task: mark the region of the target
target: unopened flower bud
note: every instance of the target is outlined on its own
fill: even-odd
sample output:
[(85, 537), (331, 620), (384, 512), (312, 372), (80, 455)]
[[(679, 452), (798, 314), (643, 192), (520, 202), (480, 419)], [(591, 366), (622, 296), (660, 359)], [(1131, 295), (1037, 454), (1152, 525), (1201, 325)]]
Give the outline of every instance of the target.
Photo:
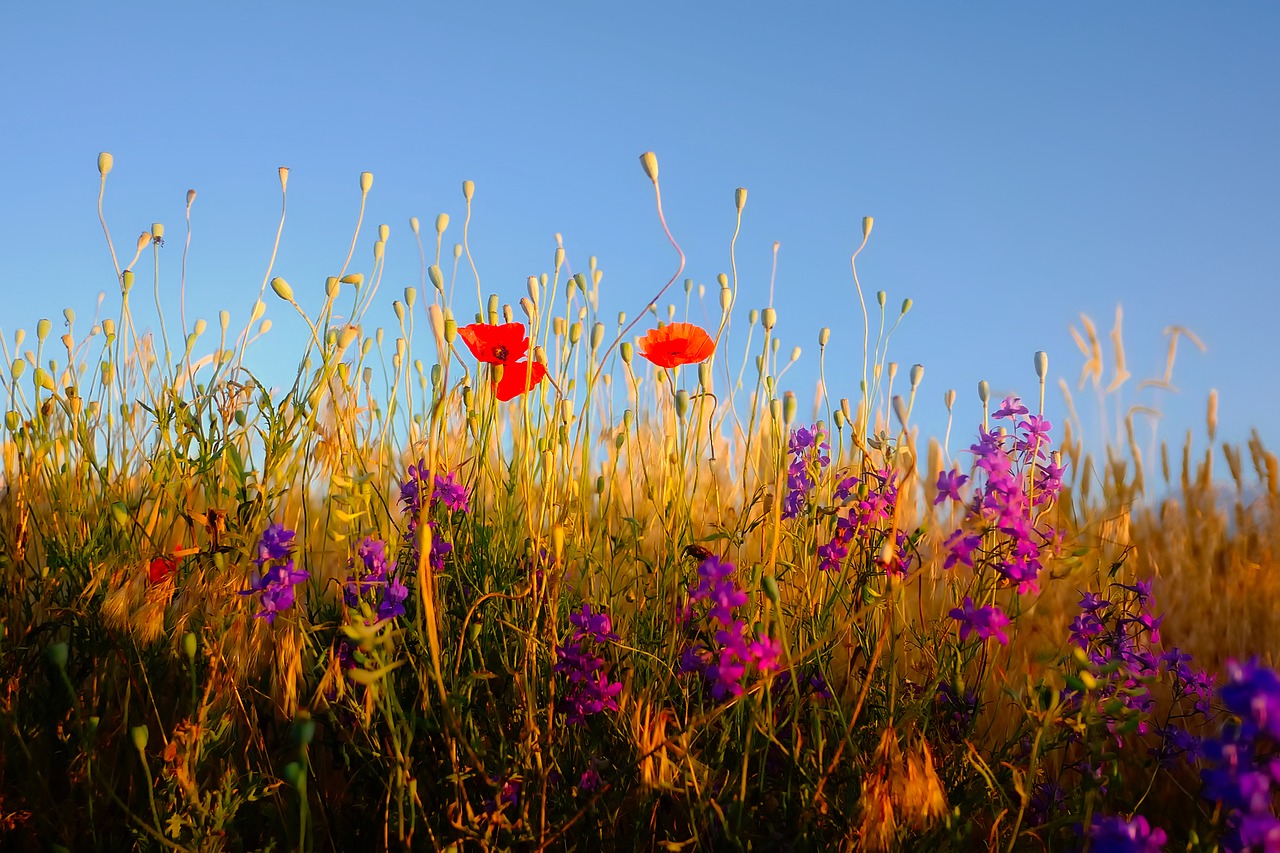
[(629, 365), (632, 363), (633, 353), (634, 352), (632, 342), (626, 341), (621, 343), (619, 350), (623, 363)]
[(900, 311), (900, 315), (905, 315), (911, 308), (914, 302), (909, 298), (905, 298), (902, 303)]
[(389, 239), (389, 225), (385, 224), (380, 224), (378, 230), (379, 240), (384, 243)]
[(101, 176), (104, 178), (113, 169), (113, 156), (108, 152), (101, 152), (98, 156), (97, 166)]
[(924, 372), (924, 368), (923, 365), (917, 363), (912, 366), (909, 376), (910, 376), (910, 384), (913, 389), (917, 388), (922, 380)]
[(341, 283), (346, 284), (352, 284), (358, 286), (362, 284), (364, 280), (363, 273), (357, 272), (345, 275), (340, 280)]
[(292, 302), (294, 298), (291, 286), (282, 277), (275, 277), (271, 279), (270, 285), (278, 297), (285, 301)]
[(674, 401), (675, 410), (678, 418), (682, 420), (687, 416), (689, 408), (689, 396), (688, 391), (684, 389), (680, 389), (676, 393)]
[(820, 347), (825, 347), (829, 341), (831, 331), (829, 327), (824, 327), (820, 329), (818, 340)]
[(1037, 351), (1034, 356), (1034, 365), (1036, 373), (1041, 383), (1044, 382), (1047, 374), (1048, 358), (1047, 353), (1043, 351)]
[(771, 308), (765, 308), (762, 314), (763, 321), (762, 325), (765, 330), (768, 331), (772, 330), (776, 323), (776, 310), (770, 307)]
[(432, 284), (439, 292), (443, 293), (443, 278), (441, 269), (438, 265), (432, 264), (428, 269), (428, 276)]
[(139, 752), (143, 752), (146, 748), (149, 738), (149, 732), (146, 724), (130, 728), (130, 735), (134, 746)]
[(158, 241), (163, 240), (165, 229), (163, 223), (153, 223), (150, 229), (154, 240)]
[(640, 160), (643, 168), (647, 176), (656, 184), (658, 180), (658, 161), (655, 153), (650, 151), (641, 155)]
[(373, 183), (373, 176), (371, 172), (362, 172), (359, 179), (359, 183), (362, 194), (367, 194), (370, 190)]
[(978, 396), (981, 402), (985, 405), (989, 403), (990, 398), (989, 385), (986, 380), (983, 380), (978, 383)]
[(122, 282), (122, 293), (126, 294), (129, 293), (134, 283), (135, 277), (134, 273), (130, 270), (127, 269), (122, 272), (121, 278)]
[(735, 206), (738, 211), (742, 211), (744, 209), (747, 198), (748, 189), (740, 187), (735, 190)]
[(872, 230), (875, 218), (868, 216), (862, 218), (862, 230), (865, 241), (868, 238)]
[(475, 187), (474, 182), (470, 180), (465, 180), (463, 183), (463, 193), (465, 201), (469, 204), (472, 200), (474, 195)]
[(783, 404), (783, 421), (788, 427), (794, 422), (797, 411), (797, 399), (793, 391), (788, 391), (784, 393)]

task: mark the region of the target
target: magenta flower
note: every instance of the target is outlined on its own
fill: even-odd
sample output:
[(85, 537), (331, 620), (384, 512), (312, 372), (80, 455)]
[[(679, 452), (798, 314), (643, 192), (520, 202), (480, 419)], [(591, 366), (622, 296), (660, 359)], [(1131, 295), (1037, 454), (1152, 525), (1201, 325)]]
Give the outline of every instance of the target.
[(949, 498), (957, 502), (964, 502), (959, 490), (970, 478), (966, 475), (962, 474), (955, 470), (940, 471), (936, 486), (938, 494), (934, 501), (934, 506)]
[(949, 614), (950, 618), (960, 623), (960, 641), (966, 641), (970, 635), (976, 633), (979, 639), (984, 640), (994, 637), (1003, 645), (1008, 645), (1009, 638), (1002, 628), (1010, 624), (1010, 619), (1002, 610), (993, 606), (975, 607), (971, 597), (965, 596), (961, 607), (952, 609)]

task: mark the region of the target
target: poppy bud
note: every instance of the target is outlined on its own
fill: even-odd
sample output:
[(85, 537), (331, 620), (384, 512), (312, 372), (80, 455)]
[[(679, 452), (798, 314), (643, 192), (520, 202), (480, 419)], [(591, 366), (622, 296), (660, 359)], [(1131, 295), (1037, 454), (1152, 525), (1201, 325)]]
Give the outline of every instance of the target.
[(389, 239), (389, 225), (385, 224), (380, 224), (378, 230), (379, 240), (384, 243)]
[(68, 659), (68, 651), (69, 647), (67, 642), (60, 642), (49, 645), (47, 652), (50, 662), (59, 670), (65, 670)]
[(475, 186), (473, 181), (469, 180), (465, 180), (462, 187), (465, 201), (469, 204), (473, 200)]
[(674, 402), (675, 410), (678, 418), (682, 420), (687, 416), (689, 407), (689, 395), (686, 389), (681, 389), (676, 392)]
[(923, 378), (924, 369), (921, 364), (914, 364), (910, 373), (910, 385), (913, 390), (918, 387)]
[(374, 243), (373, 252), (375, 260), (380, 260), (383, 258), (385, 249), (385, 241), (380, 240)]
[(1043, 351), (1037, 351), (1034, 356), (1033, 360), (1036, 373), (1041, 383), (1044, 383), (1047, 374), (1048, 358), (1047, 353)]
[(901, 395), (894, 394), (892, 398), (892, 404), (894, 412), (901, 426), (905, 430), (907, 426), (909, 413), (906, 405)]
[(604, 323), (597, 322), (592, 325), (591, 340), (591, 349), (594, 351), (599, 349), (603, 341), (605, 330)]
[(557, 271), (563, 266), (565, 255), (565, 251), (562, 246), (558, 246), (555, 251), (554, 256), (554, 267)]
[(625, 365), (629, 365), (632, 363), (633, 353), (634, 352), (632, 343), (628, 341), (629, 342), (622, 342), (619, 348), (619, 352)]
[(520, 297), (519, 304), (524, 314), (532, 321), (534, 316), (535, 308), (534, 303), (527, 297)]
[(442, 236), (449, 224), (450, 218), (447, 213), (441, 213), (436, 217), (435, 224), (435, 229), (438, 236)]
[(276, 277), (271, 280), (270, 285), (277, 296), (286, 301), (293, 302), (293, 291), (289, 284), (281, 277)]
[(956, 391), (953, 389), (949, 389), (944, 396), (944, 402), (949, 414), (951, 412), (956, 396)]
[(134, 747), (141, 753), (145, 751), (149, 738), (149, 732), (146, 724), (130, 728), (130, 734)]
[(371, 188), (373, 181), (373, 176), (371, 172), (362, 172), (359, 179), (359, 183), (362, 194), (367, 194)]
[(527, 288), (528, 298), (536, 305), (540, 300), (541, 291), (538, 277), (530, 275), (527, 279)]
[(698, 377), (700, 386), (704, 389), (710, 388), (712, 381), (712, 370), (710, 362), (704, 361), (698, 365)]
[(829, 327), (824, 327), (819, 331), (818, 341), (820, 347), (825, 347), (829, 340), (831, 332)]
[(113, 169), (113, 156), (107, 152), (103, 152), (99, 154), (97, 164), (100, 175), (105, 179), (106, 175)]
[(783, 418), (782, 401), (774, 397), (769, 402), (770, 419), (776, 423), (783, 423)]
[(340, 291), (341, 282), (337, 277), (333, 276), (326, 277), (325, 288), (326, 297), (331, 300), (336, 299)]
[(125, 269), (122, 274), (122, 294), (128, 294), (134, 284), (135, 276), (131, 270)]
[[(289, 174), (289, 167), (278, 167), (278, 175), (283, 192), (287, 190), (287, 182)], [(189, 198), (193, 191), (189, 191)]]
[(411, 217), (409, 221), (410, 227), (415, 236), (420, 235), (420, 225), (418, 217)]
[(788, 427), (794, 422), (797, 411), (797, 399), (794, 392), (788, 391), (784, 394), (783, 405), (783, 421)]
[(438, 265), (432, 264), (428, 269), (428, 276), (432, 284), (439, 292), (443, 293), (443, 278), (441, 270)]
[(744, 209), (747, 198), (748, 189), (740, 187), (735, 190), (735, 207), (740, 212)]
[(656, 185), (658, 181), (658, 162), (655, 152), (646, 152), (640, 156), (642, 167), (646, 174), (650, 179)]
[(987, 381), (983, 380), (978, 383), (978, 397), (984, 406), (988, 404), (990, 399), (989, 386)]
[(748, 320), (750, 325), (755, 325), (759, 318), (760, 313), (758, 309), (752, 309), (748, 312)]
[(905, 298), (902, 303), (900, 311), (900, 316), (905, 315), (909, 311), (913, 304), (913, 301), (909, 298)]
[(764, 575), (761, 579), (762, 587), (767, 598), (776, 606), (780, 606), (780, 592), (775, 575)]
[(416, 297), (417, 293), (416, 288), (410, 286), (404, 289), (404, 298), (407, 308), (412, 309), (416, 302)]

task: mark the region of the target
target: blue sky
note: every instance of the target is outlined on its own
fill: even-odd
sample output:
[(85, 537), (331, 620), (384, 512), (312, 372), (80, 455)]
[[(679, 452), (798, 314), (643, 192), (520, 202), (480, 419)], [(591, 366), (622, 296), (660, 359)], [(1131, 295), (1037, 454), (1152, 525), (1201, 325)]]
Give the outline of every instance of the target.
[[(358, 173), (376, 175), (354, 268), (368, 270), (377, 223), (392, 227), (376, 317), (392, 325), (390, 301), (421, 275), (407, 219), (453, 215), (446, 245), (460, 238), (463, 179), (477, 182), (470, 243), (487, 289), (514, 303), (528, 275), (549, 270), (557, 231), (576, 270), (598, 255), (605, 309), (634, 315), (675, 269), (637, 156), (657, 151), (668, 220), (690, 259), (685, 274), (715, 292), (715, 275), (727, 271), (735, 187), (750, 190), (738, 251), (742, 308), (767, 302), (772, 245), (780, 241), (776, 302), (784, 352), (798, 344), (805, 353), (782, 384), (812, 399), (819, 327), (833, 326), (827, 369), (832, 396), (855, 396), (862, 328), (848, 265), (865, 215), (875, 216), (875, 231), (858, 264), (863, 287), (915, 305), (892, 341), (891, 358), (927, 367), (917, 412), (928, 433), (943, 422), (942, 392), (958, 388), (956, 435), (967, 443), (978, 415), (976, 381), (1034, 396), (1033, 351), (1049, 351), (1051, 374), (1076, 381), (1082, 362), (1067, 329), (1085, 311), (1105, 338), (1121, 303), (1131, 379), (1119, 400), (1163, 409), (1162, 435), (1202, 434), (1207, 391), (1220, 389), (1220, 436), (1239, 441), (1255, 425), (1273, 449), (1280, 445), (1280, 384), (1274, 344), (1280, 308), (1275, 235), (1280, 233), (1280, 8), (1264, 3), (922, 4), (593, 3), (410, 4), (358, 12), (354, 4), (229, 3), (156, 7), (23, 4), (4, 13), (0, 50), (0, 99), (8, 121), (1, 137), (0, 252), (5, 272), (4, 335), (75, 307), (83, 329), (101, 290), (112, 315), (119, 298), (96, 213), (98, 151), (114, 153), (105, 212), (124, 254), (153, 220), (167, 225), (162, 299), (175, 312), (185, 193), (196, 188), (187, 313), (210, 320), (224, 307), (242, 324), (261, 285), (279, 214), (277, 166), (290, 166), (289, 218), (275, 269), (312, 305), (345, 257), (358, 207)], [(1136, 381), (1163, 372), (1167, 325), (1187, 325), (1209, 345), (1206, 354), (1181, 346), (1174, 374), (1181, 395), (1138, 393)], [(297, 319), (271, 301), (275, 340), (258, 353), (262, 369), (297, 358)], [(471, 309), (472, 279), (459, 275), (460, 308)], [(1047, 412), (1057, 424), (1064, 408), (1053, 390)]]

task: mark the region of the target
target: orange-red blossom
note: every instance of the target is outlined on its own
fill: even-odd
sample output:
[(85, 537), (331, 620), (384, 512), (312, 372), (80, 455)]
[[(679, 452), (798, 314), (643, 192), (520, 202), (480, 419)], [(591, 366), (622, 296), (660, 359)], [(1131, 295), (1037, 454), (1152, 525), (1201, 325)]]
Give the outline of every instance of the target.
[(652, 330), (638, 341), (640, 354), (659, 367), (670, 368), (682, 365), (703, 362), (714, 353), (715, 343), (706, 331), (696, 325), (684, 322), (676, 322)]
[(546, 375), (546, 367), (540, 363), (528, 359), (529, 343), (523, 323), (492, 324), (474, 323), (457, 330), (470, 351), (478, 360), (501, 368), (500, 375), (494, 379), (494, 395), (499, 401), (506, 402), (526, 392), (541, 382)]

